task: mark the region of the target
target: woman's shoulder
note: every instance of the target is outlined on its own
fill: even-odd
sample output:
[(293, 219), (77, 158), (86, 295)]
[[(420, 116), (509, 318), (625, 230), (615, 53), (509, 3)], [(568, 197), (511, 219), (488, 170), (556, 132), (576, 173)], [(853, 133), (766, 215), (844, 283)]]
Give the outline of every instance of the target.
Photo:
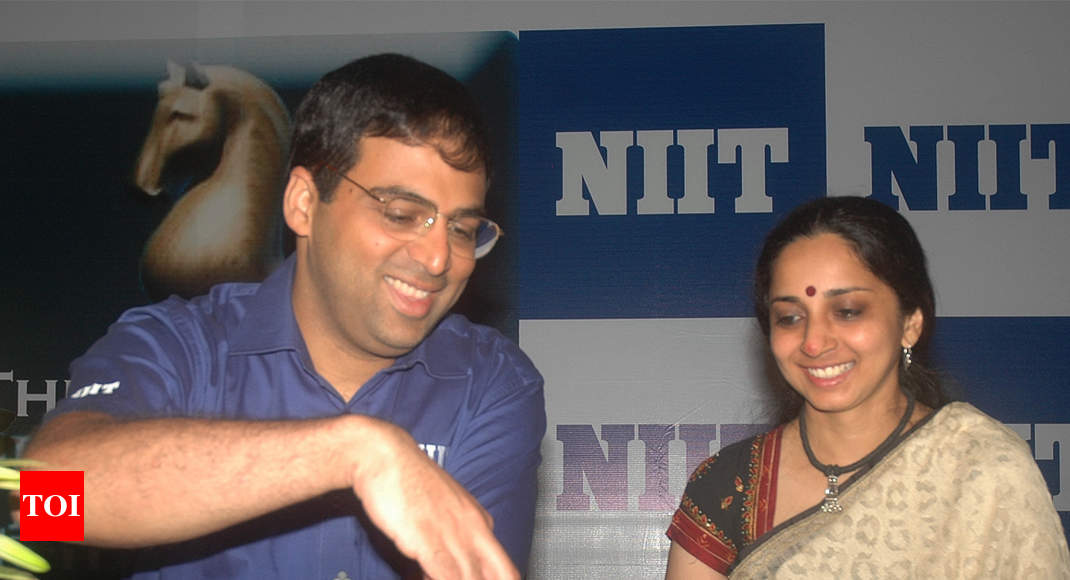
[(775, 465), (779, 458), (780, 437), (783, 427), (779, 426), (768, 431), (742, 439), (724, 447), (716, 454), (706, 459), (691, 473), (684, 492), (683, 505), (689, 506), (692, 512), (700, 512), (707, 515), (720, 514), (717, 519), (733, 520), (745, 512), (743, 502), (756, 497), (760, 490), (767, 490), (771, 484), (770, 478), (775, 477)]
[(774, 443), (778, 444), (783, 424), (770, 429), (733, 442), (723, 447), (713, 455), (705, 459), (691, 472), (688, 482), (690, 483), (702, 480), (716, 479), (733, 474), (738, 474), (740, 469), (752, 461), (756, 453), (760, 455), (765, 448)]
[(752, 542), (768, 528), (771, 521), (770, 495), (774, 493), (775, 463), (778, 459), (781, 427), (739, 440), (722, 448), (718, 453), (701, 462), (690, 476), (679, 507), (667, 535), (690, 553), (722, 574), (731, 570), (739, 550)]
[(988, 445), (1011, 446), (1027, 450), (1028, 445), (1022, 437), (1003, 423), (966, 402), (952, 402), (938, 409), (932, 421), (936, 435), (966, 441), (974, 441)]
[[(1032, 573), (1031, 577), (1055, 577), (1056, 570), (1064, 578), (1069, 563), (1064, 533), (1047, 484), (1034, 459), (1028, 443), (1012, 429), (969, 404), (960, 402), (947, 405), (939, 410), (930, 423), (935, 437), (926, 440), (927, 447), (917, 447), (917, 453), (909, 460), (931, 459), (927, 463), (915, 462), (927, 471), (931, 480), (945, 482), (940, 486), (929, 486), (943, 494), (945, 505), (952, 506), (948, 515), (960, 523), (959, 528), (972, 531), (969, 542), (989, 562), (997, 564), (1004, 570), (1018, 566), (1049, 566), (1048, 573)], [(1027, 574), (1022, 569), (1011, 572), (997, 573), (990, 577), (1021, 577)], [(955, 530), (954, 524), (948, 524), (948, 529)]]
[(976, 465), (985, 465), (989, 470), (1004, 468), (1013, 471), (1025, 467), (1035, 468), (1035, 464), (1029, 445), (1022, 437), (1004, 424), (968, 403), (962, 402), (952, 402), (939, 409), (928, 426), (930, 434), (926, 439), (931, 447), (941, 456), (940, 461)]

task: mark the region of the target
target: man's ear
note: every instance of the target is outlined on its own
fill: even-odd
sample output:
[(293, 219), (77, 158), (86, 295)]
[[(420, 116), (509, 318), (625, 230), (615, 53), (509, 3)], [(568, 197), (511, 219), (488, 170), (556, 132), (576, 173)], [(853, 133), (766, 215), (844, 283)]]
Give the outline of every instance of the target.
[(312, 213), (313, 208), (319, 200), (318, 192), (311, 174), (307, 169), (301, 166), (297, 166), (290, 170), (289, 178), (284, 191), (283, 212), (285, 220), (290, 229), (299, 237), (306, 237), (311, 229)]

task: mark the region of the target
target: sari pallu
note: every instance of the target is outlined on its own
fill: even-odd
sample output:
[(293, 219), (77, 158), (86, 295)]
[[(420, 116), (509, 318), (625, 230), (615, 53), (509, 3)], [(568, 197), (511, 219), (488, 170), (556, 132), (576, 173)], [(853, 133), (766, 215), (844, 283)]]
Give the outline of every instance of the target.
[(952, 578), (1023, 579), (1070, 578), (1070, 562), (1065, 535), (1048, 489), (1025, 441), (1009, 429), (966, 403), (952, 403), (937, 411), (867, 472), (857, 475), (841, 488), (840, 501), (845, 511), (827, 514), (813, 508), (782, 524), (741, 551), (737, 567), (731, 572), (731, 578)]

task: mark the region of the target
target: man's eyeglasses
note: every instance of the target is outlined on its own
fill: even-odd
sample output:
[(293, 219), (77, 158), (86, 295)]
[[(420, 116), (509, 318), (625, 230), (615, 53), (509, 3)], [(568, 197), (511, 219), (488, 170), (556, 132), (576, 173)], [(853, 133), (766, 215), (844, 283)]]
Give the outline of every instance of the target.
[(329, 170), (362, 191), (381, 205), (381, 224), (385, 233), (401, 241), (411, 241), (427, 233), (441, 217), (445, 218), (450, 248), (453, 254), (459, 257), (469, 259), (478, 259), (489, 253), (503, 233), (500, 227), (490, 219), (474, 213), (463, 213), (452, 216), (443, 216), (434, 204), (424, 199), (397, 195), (380, 196), (332, 167), (324, 166)]

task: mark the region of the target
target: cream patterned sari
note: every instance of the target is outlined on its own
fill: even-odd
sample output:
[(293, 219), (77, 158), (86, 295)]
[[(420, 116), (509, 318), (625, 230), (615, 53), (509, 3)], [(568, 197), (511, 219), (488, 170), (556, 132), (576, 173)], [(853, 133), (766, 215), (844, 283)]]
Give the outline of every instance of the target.
[(869, 470), (841, 488), (840, 501), (845, 511), (830, 514), (811, 509), (773, 530), (743, 552), (731, 578), (871, 578), (1070, 579), (1070, 562), (1065, 535), (1045, 482), (1024, 441), (1012, 431), (967, 403), (947, 404)]

